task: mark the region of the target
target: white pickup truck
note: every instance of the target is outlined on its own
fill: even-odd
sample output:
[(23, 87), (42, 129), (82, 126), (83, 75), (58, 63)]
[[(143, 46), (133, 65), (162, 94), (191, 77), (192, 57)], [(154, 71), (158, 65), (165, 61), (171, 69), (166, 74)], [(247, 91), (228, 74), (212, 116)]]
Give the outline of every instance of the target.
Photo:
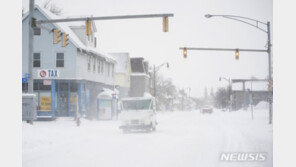
[(145, 130), (150, 132), (156, 130), (156, 126), (157, 124), (156, 119), (156, 115), (155, 98), (151, 96), (152, 97), (137, 97), (125, 98), (121, 100), (121, 112), (120, 116), (121, 124), (120, 129), (124, 130), (122, 131), (124, 132), (128, 132), (132, 130)]

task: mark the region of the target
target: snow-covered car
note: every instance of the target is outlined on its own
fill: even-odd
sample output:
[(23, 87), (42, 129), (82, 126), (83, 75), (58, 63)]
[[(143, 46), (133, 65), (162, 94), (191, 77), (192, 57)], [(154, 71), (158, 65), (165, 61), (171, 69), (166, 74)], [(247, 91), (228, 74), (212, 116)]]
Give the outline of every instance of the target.
[(210, 106), (205, 106), (201, 109), (201, 113), (210, 113), (210, 115), (213, 111), (213, 108)]
[(156, 115), (155, 98), (151, 96), (152, 97), (137, 97), (125, 98), (121, 100), (121, 112), (120, 116), (121, 124), (120, 129), (121, 129), (125, 132), (127, 132), (131, 130), (138, 130), (155, 131), (156, 129), (157, 122), (156, 121)]

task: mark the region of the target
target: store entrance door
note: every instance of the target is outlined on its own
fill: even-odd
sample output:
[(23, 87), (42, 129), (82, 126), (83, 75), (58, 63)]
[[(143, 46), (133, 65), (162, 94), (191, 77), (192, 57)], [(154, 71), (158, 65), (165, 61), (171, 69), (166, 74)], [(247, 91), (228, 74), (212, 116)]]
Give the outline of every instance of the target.
[(66, 83), (61, 83), (60, 86), (60, 95), (59, 99), (60, 103), (60, 116), (68, 116), (68, 102), (69, 104), (68, 100), (69, 102), (68, 88), (68, 84)]

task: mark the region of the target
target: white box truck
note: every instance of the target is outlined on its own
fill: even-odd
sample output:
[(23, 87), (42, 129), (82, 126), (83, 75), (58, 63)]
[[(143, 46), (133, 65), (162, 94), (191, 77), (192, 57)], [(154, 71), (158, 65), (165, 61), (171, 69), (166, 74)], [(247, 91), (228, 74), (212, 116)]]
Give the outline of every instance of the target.
[(124, 98), (122, 99), (120, 104), (121, 112), (120, 116), (121, 124), (120, 128), (124, 131), (122, 132), (128, 132), (132, 130), (143, 130), (151, 132), (156, 130), (156, 124), (157, 126), (156, 117), (156, 113), (155, 98), (152, 96), (149, 96), (145, 97), (136, 97)]

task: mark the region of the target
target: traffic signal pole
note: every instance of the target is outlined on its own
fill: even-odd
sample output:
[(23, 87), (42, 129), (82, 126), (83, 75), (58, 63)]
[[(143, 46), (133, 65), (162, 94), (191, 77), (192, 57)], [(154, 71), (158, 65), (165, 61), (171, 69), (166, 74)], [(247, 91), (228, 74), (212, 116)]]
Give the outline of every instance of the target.
[(268, 50), (267, 48), (268, 56), (268, 60), (269, 76), (268, 74), (269, 80), (269, 96), (268, 100), (269, 104), (269, 124), (272, 124), (273, 120), (273, 105), (272, 107), (273, 100), (272, 102), (273, 98), (273, 86), (271, 82), (273, 82), (272, 75), (272, 70), (271, 53), (271, 39), (270, 35), (271, 37), (270, 26), (270, 22), (267, 22), (267, 28), (268, 44)]
[(28, 52), (28, 71), (29, 75), (28, 82), (28, 93), (33, 93), (33, 61), (33, 45), (34, 37), (32, 23), (34, 12), (34, 0), (30, 0), (29, 7), (29, 11), (28, 20), (29, 18), (28, 25), (29, 39), (28, 43), (29, 47)]
[[(272, 45), (271, 43), (271, 39), (270, 22), (266, 22), (266, 23), (261, 21), (246, 17), (231, 15), (216, 15), (206, 14), (205, 17), (208, 18), (216, 17), (220, 17), (237, 21), (251, 26), (256, 28), (261, 31), (266, 33), (267, 35), (267, 50), (261, 50), (245, 49), (247, 50), (242, 49), (232, 50), (234, 49), (212, 48), (192, 48), (189, 50), (200, 50), (229, 51), (235, 51), (236, 60), (237, 58), (238, 60), (239, 52), (240, 51), (261, 52), (267, 52), (268, 54), (268, 68), (269, 90), (268, 88), (269, 94), (268, 100), (269, 104), (269, 124), (272, 124), (273, 116), (273, 105), (272, 107), (273, 99), (273, 85), (272, 72), (271, 49)], [(184, 47), (186, 48), (181, 48), (179, 49), (183, 49), (184, 58), (188, 57), (187, 56), (187, 50), (188, 48)], [(260, 27), (259, 25), (263, 25), (266, 26), (266, 30)]]

